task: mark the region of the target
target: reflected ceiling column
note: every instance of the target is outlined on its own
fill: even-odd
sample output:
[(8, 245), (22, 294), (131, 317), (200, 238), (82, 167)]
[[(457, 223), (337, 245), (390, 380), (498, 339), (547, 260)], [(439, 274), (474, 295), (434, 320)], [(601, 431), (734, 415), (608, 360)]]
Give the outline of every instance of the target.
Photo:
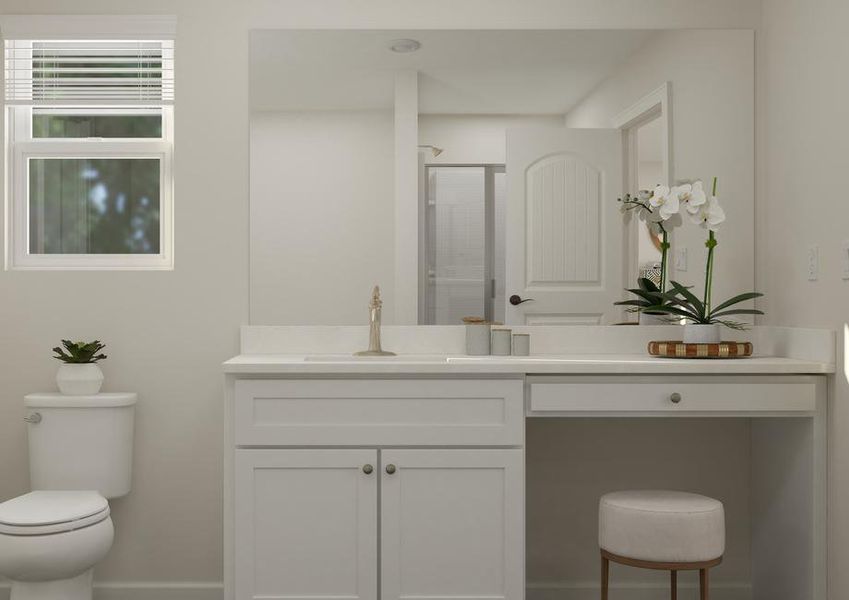
[(395, 162), (394, 184), (395, 208), (395, 280), (393, 305), (396, 325), (416, 325), (418, 321), (418, 294), (419, 276), (418, 253), (419, 248), (418, 201), (418, 72), (414, 70), (402, 70), (395, 74), (394, 111), (394, 140)]

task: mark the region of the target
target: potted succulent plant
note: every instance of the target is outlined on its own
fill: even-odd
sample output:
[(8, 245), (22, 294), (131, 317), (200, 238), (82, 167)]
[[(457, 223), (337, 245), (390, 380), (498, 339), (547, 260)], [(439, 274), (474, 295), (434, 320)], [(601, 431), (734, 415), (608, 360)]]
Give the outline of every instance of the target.
[(53, 357), (64, 363), (59, 367), (56, 378), (60, 391), (66, 395), (96, 395), (99, 391), (105, 378), (97, 362), (108, 357), (101, 352), (106, 346), (98, 340), (90, 342), (73, 342), (69, 340), (62, 340), (63, 348), (58, 346), (52, 349), (57, 354)]

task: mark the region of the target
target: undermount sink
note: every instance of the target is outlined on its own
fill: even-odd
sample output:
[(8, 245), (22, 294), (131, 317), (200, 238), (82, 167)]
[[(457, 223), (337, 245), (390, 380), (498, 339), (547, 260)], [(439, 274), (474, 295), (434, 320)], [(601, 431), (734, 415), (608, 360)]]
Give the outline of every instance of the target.
[(435, 355), (406, 355), (372, 356), (361, 356), (345, 354), (329, 354), (327, 355), (309, 355), (304, 357), (304, 362), (327, 362), (331, 363), (344, 362), (379, 362), (383, 361), (398, 362), (413, 362), (444, 363), (448, 361), (448, 357)]

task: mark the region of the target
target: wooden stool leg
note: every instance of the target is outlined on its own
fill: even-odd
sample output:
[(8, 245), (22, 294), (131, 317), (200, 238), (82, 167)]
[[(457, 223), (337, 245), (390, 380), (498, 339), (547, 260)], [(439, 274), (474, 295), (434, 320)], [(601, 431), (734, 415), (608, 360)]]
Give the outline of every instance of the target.
[(609, 567), (609, 561), (606, 557), (602, 556), (601, 559), (601, 600), (608, 600), (608, 589)]
[(670, 570), (671, 596), (671, 600), (677, 600), (677, 570)]
[(708, 569), (700, 569), (700, 600), (709, 600), (709, 584)]

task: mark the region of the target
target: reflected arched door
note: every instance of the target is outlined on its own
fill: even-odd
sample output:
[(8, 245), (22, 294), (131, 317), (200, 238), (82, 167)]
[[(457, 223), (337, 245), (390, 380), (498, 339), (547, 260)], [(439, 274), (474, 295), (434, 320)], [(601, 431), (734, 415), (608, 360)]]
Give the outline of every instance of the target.
[(619, 320), (623, 312), (612, 304), (622, 297), (623, 241), (623, 224), (617, 200), (622, 194), (622, 150), (621, 131), (614, 129), (582, 129), (551, 128), (507, 130), (506, 321), (513, 324), (551, 324), (574, 325), (610, 324)]

